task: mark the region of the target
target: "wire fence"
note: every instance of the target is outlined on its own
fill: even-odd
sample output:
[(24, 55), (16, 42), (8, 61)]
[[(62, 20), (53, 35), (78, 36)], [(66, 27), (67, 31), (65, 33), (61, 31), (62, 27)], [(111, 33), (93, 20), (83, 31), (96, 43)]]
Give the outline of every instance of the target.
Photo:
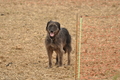
[[(120, 45), (119, 47), (120, 41), (120, 18), (119, 20), (120, 15), (118, 13), (118, 15), (100, 16), (83, 16), (83, 23), (82, 32), (81, 31), (82, 35), (81, 45), (82, 47), (80, 51), (82, 52), (77, 52), (76, 50), (76, 56), (79, 56), (78, 53), (81, 53), (81, 60), (80, 58), (81, 63), (80, 70), (82, 72), (78, 73), (77, 68), (78, 70), (79, 64), (75, 64), (78, 66), (76, 67), (75, 65), (75, 74), (80, 74), (81, 76), (81, 80), (96, 80), (105, 79), (105, 78), (109, 80), (108, 78), (111, 78), (115, 76), (117, 72), (119, 72), (120, 63), (118, 59), (119, 59), (120, 55)], [(76, 77), (78, 77), (78, 75), (75, 75), (75, 80), (80, 80)], [(109, 23), (109, 19), (110, 17), (111, 21)], [(76, 57), (76, 60), (80, 59)], [(77, 23), (79, 27), (79, 25), (81, 24)], [(76, 45), (80, 42), (78, 40), (78, 43)], [(80, 33), (78, 32), (77, 34), (79, 34)], [(95, 25), (94, 23), (95, 21)], [(78, 63), (77, 61), (76, 63)]]

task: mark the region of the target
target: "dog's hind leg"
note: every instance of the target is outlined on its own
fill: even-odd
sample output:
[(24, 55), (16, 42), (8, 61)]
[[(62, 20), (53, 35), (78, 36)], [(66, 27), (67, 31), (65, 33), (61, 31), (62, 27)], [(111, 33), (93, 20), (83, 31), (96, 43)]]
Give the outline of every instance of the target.
[(69, 46), (68, 44), (67, 48), (68, 58), (68, 65), (70, 65), (71, 59), (70, 54), (72, 49), (70, 44)]
[(70, 52), (68, 50), (68, 65), (70, 65), (70, 59), (71, 61), (70, 56)]
[(60, 62), (59, 60), (59, 66), (62, 66), (63, 58), (63, 52), (64, 51), (60, 52), (59, 57)]

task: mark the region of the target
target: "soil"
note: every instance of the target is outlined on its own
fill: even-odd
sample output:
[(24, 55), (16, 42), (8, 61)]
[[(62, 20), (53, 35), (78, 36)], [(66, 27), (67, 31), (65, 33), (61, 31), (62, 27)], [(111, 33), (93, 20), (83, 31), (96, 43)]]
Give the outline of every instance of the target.
[[(80, 73), (81, 80), (120, 80), (120, 1), (118, 0), (63, 0), (65, 1), (57, 0), (49, 0), (51, 1), (43, 0), (1, 0), (0, 3), (0, 80), (75, 80), (75, 70), (74, 65), (75, 67), (76, 41), (76, 15), (83, 16), (82, 31), (82, 39), (81, 60), (81, 75)], [(50, 69), (48, 69), (48, 57), (46, 51), (44, 42), (45, 40), (46, 32), (45, 27), (46, 29), (46, 25), (49, 20), (57, 21), (61, 23), (61, 27), (66, 27), (69, 31), (72, 37), (72, 46), (71, 61), (71, 65), (67, 66), (67, 54), (64, 54), (63, 66), (61, 67), (56, 67), (55, 65)], [(56, 54), (54, 52), (53, 59), (53, 65), (55, 62), (55, 56)]]

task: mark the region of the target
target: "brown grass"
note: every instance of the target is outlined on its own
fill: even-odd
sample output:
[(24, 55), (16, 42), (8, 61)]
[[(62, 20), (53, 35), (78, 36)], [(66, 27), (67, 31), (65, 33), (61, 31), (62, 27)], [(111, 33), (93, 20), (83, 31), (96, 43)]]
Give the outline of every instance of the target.
[[(1, 0), (0, 3), (0, 80), (64, 80), (74, 80), (74, 72), (75, 50), (75, 38), (76, 28), (75, 30), (76, 22), (76, 15), (78, 12), (79, 16), (83, 16), (82, 44), (81, 65), (81, 79), (84, 80), (117, 80), (120, 78), (118, 75), (120, 72), (120, 33), (120, 1), (118, 0), (63, 0), (65, 1), (57, 0), (49, 0), (51, 1), (43, 0), (30, 0), (32, 1), (26, 0), (27, 1), (21, 0), (7, 0), (5, 1)], [(57, 21), (61, 23), (61, 27), (66, 27), (69, 31), (72, 36), (72, 44), (73, 48), (72, 55), (72, 62), (71, 66), (66, 66), (67, 60), (67, 56), (65, 53), (64, 62), (64, 66), (60, 68), (56, 68), (54, 65), (52, 69), (47, 69), (48, 64), (48, 60), (45, 48), (44, 41), (44, 40), (46, 33), (45, 29), (47, 21), (50, 21), (48, 20), (53, 20)], [(54, 53), (53, 60), (54, 58), (53, 63), (55, 63), (55, 55)]]

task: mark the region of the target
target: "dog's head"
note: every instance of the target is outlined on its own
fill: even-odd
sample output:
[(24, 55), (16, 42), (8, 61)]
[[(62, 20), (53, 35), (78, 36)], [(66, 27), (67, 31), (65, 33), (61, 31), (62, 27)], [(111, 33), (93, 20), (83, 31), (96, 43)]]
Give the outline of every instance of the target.
[(49, 21), (47, 24), (46, 29), (48, 33), (51, 38), (55, 37), (59, 32), (60, 28), (60, 23), (59, 22)]

